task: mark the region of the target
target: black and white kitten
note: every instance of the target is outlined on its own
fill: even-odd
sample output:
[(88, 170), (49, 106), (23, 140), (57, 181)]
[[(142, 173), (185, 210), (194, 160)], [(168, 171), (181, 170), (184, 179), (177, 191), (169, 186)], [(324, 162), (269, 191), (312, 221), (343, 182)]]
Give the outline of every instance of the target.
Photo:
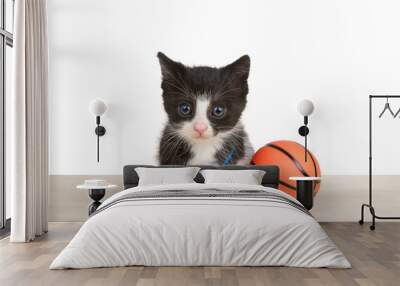
[(161, 65), (162, 79), (161, 87), (164, 107), (168, 117), (168, 122), (163, 131), (159, 147), (159, 164), (194, 165), (208, 164), (217, 165), (248, 165), (254, 152), (240, 119), (242, 112), (245, 108), (247, 100), (248, 88), (247, 82), (250, 66), (250, 58), (246, 54), (234, 62), (222, 68), (216, 68), (203, 66), (189, 67), (170, 59), (159, 51), (158, 56)]

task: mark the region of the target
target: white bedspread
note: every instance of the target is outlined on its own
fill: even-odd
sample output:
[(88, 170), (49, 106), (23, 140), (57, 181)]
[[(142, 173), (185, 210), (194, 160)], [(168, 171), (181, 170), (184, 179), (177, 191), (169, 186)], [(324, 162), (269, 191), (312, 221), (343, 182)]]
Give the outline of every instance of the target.
[(192, 266), (196, 265), (233, 266), (281, 266), (349, 268), (350, 264), (313, 217), (288, 204), (255, 198), (237, 198), (233, 197), (219, 198), (208, 197), (160, 198), (121, 201), (113, 204), (116, 200), (133, 192), (174, 190), (191, 190), (206, 191), (212, 189), (224, 191), (255, 190), (263, 190), (291, 198), (276, 189), (250, 185), (204, 184), (173, 185), (137, 187), (123, 191), (106, 200), (100, 207), (98, 213), (88, 219), (68, 245), (51, 264), (50, 269), (105, 267), (135, 265), (158, 266)]

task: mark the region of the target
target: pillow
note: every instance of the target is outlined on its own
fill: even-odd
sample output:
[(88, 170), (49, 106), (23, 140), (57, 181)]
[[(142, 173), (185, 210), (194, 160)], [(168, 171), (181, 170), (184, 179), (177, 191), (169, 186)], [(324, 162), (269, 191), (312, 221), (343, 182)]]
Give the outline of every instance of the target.
[(264, 176), (266, 172), (261, 170), (219, 170), (207, 169), (200, 172), (203, 177), (204, 177), (205, 183), (231, 183), (240, 184), (257, 185), (261, 185)]
[(199, 167), (194, 167), (172, 168), (154, 168), (138, 167), (134, 169), (138, 175), (139, 179), (138, 186), (154, 185), (175, 184), (191, 183), (195, 183), (193, 179), (195, 178), (198, 173), (200, 169)]

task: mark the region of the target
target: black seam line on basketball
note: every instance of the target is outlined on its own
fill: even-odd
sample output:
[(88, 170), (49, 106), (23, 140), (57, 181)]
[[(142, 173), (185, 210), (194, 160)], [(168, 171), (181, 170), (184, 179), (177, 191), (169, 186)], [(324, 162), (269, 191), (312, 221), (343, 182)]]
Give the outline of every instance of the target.
[(268, 144), (265, 146), (268, 146), (280, 151), (283, 153), (295, 164), (297, 168), (304, 176), (309, 177), (309, 176), (306, 171), (305, 171), (301, 165), (292, 155), (282, 148), (273, 144)]
[(294, 187), (291, 185), (283, 181), (279, 180), (279, 183), (285, 186), (286, 187), (287, 187), (293, 190), (296, 190), (296, 187)]
[[(314, 166), (315, 176), (318, 177), (317, 169), (314, 157), (312, 153), (307, 150), (307, 151), (311, 158)], [(321, 184), (320, 183), (320, 181), (315, 181), (314, 184), (314, 190), (316, 189), (317, 185)]]
[[(317, 177), (318, 176), (317, 171), (317, 169), (314, 157), (312, 153), (307, 149), (306, 151), (309, 156), (310, 157), (311, 157), (313, 163), (314, 169), (314, 173), (315, 175), (313, 176)], [(296, 142), (294, 142), (298, 145), (302, 147), (303, 147), (302, 145)]]
[(307, 152), (311, 158), (313, 163), (315, 176), (316, 177), (318, 176), (317, 171), (317, 169), (315, 161), (313, 156), (307, 149)]

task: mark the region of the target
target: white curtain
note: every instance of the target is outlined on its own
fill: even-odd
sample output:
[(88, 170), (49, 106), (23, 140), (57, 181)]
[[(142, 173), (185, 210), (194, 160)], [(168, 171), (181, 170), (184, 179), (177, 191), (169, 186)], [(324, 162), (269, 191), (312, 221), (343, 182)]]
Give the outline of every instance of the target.
[(11, 96), (10, 122), (10, 154), (9, 158), (11, 198), (11, 231), (10, 242), (25, 242), (30, 241), (46, 232), (48, 227), (47, 214), (48, 168), (48, 115), (47, 108), (48, 86), (48, 60), (46, 0), (15, 0), (14, 38), (14, 49), (13, 91)]

